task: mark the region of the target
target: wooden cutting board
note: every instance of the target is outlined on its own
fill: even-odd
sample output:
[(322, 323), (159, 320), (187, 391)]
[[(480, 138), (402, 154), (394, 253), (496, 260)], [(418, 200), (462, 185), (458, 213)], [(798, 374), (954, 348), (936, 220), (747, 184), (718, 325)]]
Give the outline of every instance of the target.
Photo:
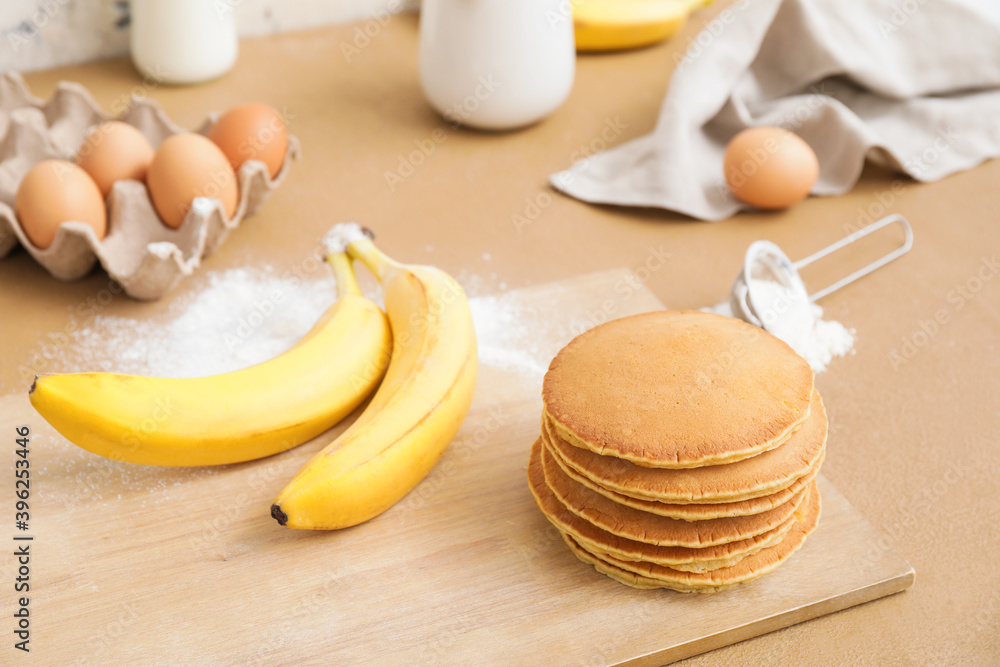
[[(4, 542), (0, 631), (8, 638), (0, 649), (0, 664), (29, 664), (13, 646), (16, 564), (11, 556), (14, 535), (32, 534), (30, 586), (31, 662), (56, 665), (151, 664), (594, 664), (656, 665), (689, 656), (903, 590), (914, 581), (914, 571), (827, 481), (820, 479), (824, 510), (819, 528), (792, 560), (757, 582), (711, 596), (633, 590), (604, 577), (574, 558), (534, 505), (526, 483), (527, 453), (539, 430), (541, 373), (548, 359), (575, 334), (606, 319), (662, 308), (657, 299), (627, 272), (619, 269), (477, 301), (479, 312), (495, 312), (480, 335), (483, 361), (475, 403), (456, 441), (428, 479), (389, 512), (359, 527), (330, 533), (284, 530), (269, 517), (269, 504), (283, 485), (334, 433), (263, 461), (215, 468), (164, 469), (113, 462), (78, 449), (52, 431), (21, 394), (0, 398), (0, 437), (5, 438)], [(31, 426), (31, 521), (27, 534), (14, 529), (14, 427)]]

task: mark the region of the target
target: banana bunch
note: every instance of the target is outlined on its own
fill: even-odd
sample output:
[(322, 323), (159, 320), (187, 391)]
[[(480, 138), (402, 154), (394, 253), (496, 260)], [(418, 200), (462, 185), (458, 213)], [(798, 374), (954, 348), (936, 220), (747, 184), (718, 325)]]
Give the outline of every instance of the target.
[[(348, 429), (311, 460), (276, 498), (270, 512), (279, 524), (295, 528), (334, 529), (362, 523), (391, 507), (427, 475), (454, 437), (470, 407), (478, 368), (476, 341), (470, 310), (461, 287), (449, 276), (435, 267), (400, 264), (384, 255), (354, 222), (336, 226), (328, 237), (328, 260), (337, 278), (338, 300), (294, 347), (271, 360), (231, 373), (199, 378), (159, 378), (107, 373), (38, 375), (30, 391), (31, 404), (54, 428), (78, 446), (109, 458), (136, 463), (171, 466), (198, 466), (242, 462), (275, 454), (307, 441), (334, 426), (375, 392), (368, 406)], [(351, 260), (363, 262), (382, 283), (386, 312), (361, 294)]]
[(693, 11), (711, 2), (713, 0), (572, 0), (572, 7), (577, 52), (605, 51), (627, 49), (650, 45), (668, 39), (680, 31)]

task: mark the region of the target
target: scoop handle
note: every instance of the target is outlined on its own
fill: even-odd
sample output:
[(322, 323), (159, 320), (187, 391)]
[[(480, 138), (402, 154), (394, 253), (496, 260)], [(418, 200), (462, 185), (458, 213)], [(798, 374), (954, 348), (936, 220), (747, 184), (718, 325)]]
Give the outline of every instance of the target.
[(913, 238), (912, 229), (906, 218), (898, 214), (893, 214), (882, 219), (807, 257), (791, 264), (796, 271), (892, 223), (898, 223), (904, 228), (905, 238), (902, 245), (879, 259), (841, 279), (829, 286), (810, 295), (810, 301), (814, 302), (870, 273), (908, 252), (912, 248)]

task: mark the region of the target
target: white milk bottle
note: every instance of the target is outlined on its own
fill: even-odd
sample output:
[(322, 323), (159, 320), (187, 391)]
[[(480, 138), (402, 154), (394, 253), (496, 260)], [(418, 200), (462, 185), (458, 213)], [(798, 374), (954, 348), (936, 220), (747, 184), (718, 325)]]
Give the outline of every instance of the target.
[(575, 71), (575, 47), (570, 3), (566, 0), (423, 0), (420, 19), (419, 67), (421, 84), (429, 103), (450, 122), (483, 129), (498, 130), (516, 128), (538, 121), (559, 107), (570, 93)]
[(234, 0), (131, 0), (131, 53), (134, 64), (140, 73), (157, 81), (176, 84), (195, 83), (218, 77), (228, 71), (235, 62), (238, 48), (233, 8)]

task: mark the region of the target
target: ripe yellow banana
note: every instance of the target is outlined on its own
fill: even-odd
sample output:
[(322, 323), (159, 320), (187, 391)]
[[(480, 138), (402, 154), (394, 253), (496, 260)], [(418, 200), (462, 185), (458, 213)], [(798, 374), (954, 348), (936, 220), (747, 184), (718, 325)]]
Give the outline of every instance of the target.
[(289, 449), (326, 431), (354, 410), (378, 385), (388, 364), (393, 342), (387, 318), (377, 305), (361, 294), (350, 258), (344, 253), (330, 253), (327, 258), (337, 278), (338, 299), (297, 345), (271, 360), (231, 373), (195, 378), (159, 378), (107, 373), (38, 375), (29, 395), (34, 408), (58, 431), (80, 447), (109, 458), (142, 464), (189, 466), (236, 463), (264, 457)]
[(400, 264), (384, 255), (352, 222), (343, 227), (348, 253), (371, 269), (383, 286), (386, 309), (394, 335), (393, 356), (382, 384), (361, 416), (342, 435), (312, 458), (275, 500), (270, 513), (283, 526), (307, 529), (337, 529), (359, 524), (382, 513), (406, 495), (429, 473), (457, 432), (470, 407), (476, 380), (478, 361), (474, 329), (469, 307), (461, 287), (447, 274), (433, 267)]
[(711, 2), (711, 0), (573, 0), (572, 7), (577, 51), (585, 52), (627, 49), (650, 45), (667, 39), (679, 32), (693, 11)]

